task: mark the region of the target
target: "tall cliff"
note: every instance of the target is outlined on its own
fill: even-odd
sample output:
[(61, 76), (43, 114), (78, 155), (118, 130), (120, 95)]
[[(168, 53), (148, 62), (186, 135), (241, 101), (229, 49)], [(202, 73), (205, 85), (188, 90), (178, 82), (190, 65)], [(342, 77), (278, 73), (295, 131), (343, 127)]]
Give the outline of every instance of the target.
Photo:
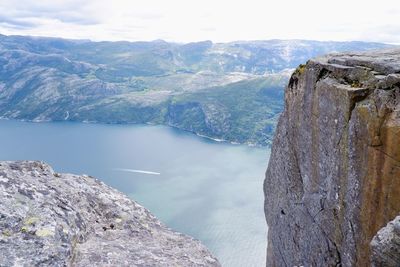
[(370, 242), (379, 230), (400, 213), (400, 48), (380, 51), (360, 53), (336, 54), (310, 60), (306, 65), (299, 66), (291, 78), (285, 92), (285, 108), (279, 120), (264, 184), (266, 217), (269, 228), (267, 266), (370, 266), (371, 253)]
[(174, 232), (162, 224), (148, 211), (124, 195), (92, 177), (56, 173), (47, 165), (41, 162), (0, 162), (0, 266), (191, 266), (221, 266), (218, 262), (200, 242), (182, 234)]

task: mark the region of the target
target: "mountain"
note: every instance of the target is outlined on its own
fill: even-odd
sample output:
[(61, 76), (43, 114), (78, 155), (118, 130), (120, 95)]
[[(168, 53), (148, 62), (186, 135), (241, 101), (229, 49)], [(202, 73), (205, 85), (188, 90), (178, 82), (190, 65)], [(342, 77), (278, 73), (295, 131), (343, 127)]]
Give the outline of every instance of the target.
[(359, 42), (325, 42), (294, 40), (280, 40), (215, 43), (208, 41), (184, 44), (170, 43), (160, 40), (149, 42), (92, 42), (88, 40), (71, 40), (52, 38), (0, 35), (0, 118), (6, 118), (39, 121), (82, 121), (108, 123), (138, 123), (165, 124), (213, 138), (227, 140), (232, 142), (265, 145), (270, 144), (277, 117), (283, 107), (283, 89), (288, 81), (290, 70), (309, 58), (330, 52), (375, 49), (389, 46), (384, 44)]
[(312, 59), (297, 69), (292, 76), (285, 91), (285, 108), (279, 120), (264, 184), (265, 200), (265, 212), (268, 225), (268, 266), (372, 266), (386, 266), (400, 266), (399, 219), (394, 220), (400, 213), (400, 48), (377, 51), (339, 54)]

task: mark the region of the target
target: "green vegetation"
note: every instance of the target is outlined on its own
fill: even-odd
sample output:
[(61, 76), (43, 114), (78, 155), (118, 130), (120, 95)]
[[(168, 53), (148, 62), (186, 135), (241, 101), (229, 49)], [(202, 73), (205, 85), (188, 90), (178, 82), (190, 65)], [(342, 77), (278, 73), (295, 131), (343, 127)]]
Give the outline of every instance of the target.
[(355, 80), (351, 82), (351, 87), (353, 88), (357, 88), (361, 87), (361, 83), (357, 80)]
[[(277, 118), (283, 107), (283, 88), (287, 80), (287, 76), (269, 76), (271, 77), (257, 78), (230, 84), (223, 86), (213, 87), (188, 95), (179, 96), (174, 98), (174, 102), (170, 108), (173, 108), (184, 103), (196, 103), (204, 115), (206, 123), (197, 128), (189, 130), (208, 136), (240, 143), (246, 143), (268, 145), (272, 142), (271, 138), (276, 124)], [(189, 117), (184, 117), (179, 121), (174, 121), (173, 125), (183, 129), (187, 129), (184, 123), (192, 119)]]
[(294, 73), (297, 75), (302, 75), (304, 73), (306, 66), (305, 64), (301, 64), (296, 68)]
[[(283, 107), (283, 90), (289, 78), (290, 70), (314, 56), (333, 51), (373, 49), (387, 46), (383, 44), (355, 42), (346, 42), (284, 41), (280, 40), (224, 43), (215, 44), (209, 41), (185, 44), (169, 43), (164, 41), (142, 42), (93, 42), (82, 40), (66, 40), (54, 38), (35, 38), (19, 36), (0, 36), (0, 118), (7, 118), (40, 121), (84, 121), (108, 123), (148, 123), (169, 125), (213, 138), (234, 142), (261, 145), (270, 145), (277, 118)], [(304, 73), (305, 65), (300, 65), (296, 70), (297, 75)]]
[(3, 230), (2, 233), (4, 236), (9, 237), (12, 235), (12, 232), (8, 230)]

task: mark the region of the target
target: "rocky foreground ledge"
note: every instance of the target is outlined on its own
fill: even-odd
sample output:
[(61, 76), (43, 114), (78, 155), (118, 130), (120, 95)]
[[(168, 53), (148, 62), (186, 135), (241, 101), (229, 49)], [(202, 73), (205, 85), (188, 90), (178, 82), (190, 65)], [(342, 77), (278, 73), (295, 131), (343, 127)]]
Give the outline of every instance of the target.
[(92, 177), (55, 173), (50, 166), (42, 162), (23, 161), (19, 162), (0, 162), (0, 266), (221, 266), (218, 262), (200, 242), (182, 234), (171, 231), (144, 208), (121, 193)]
[[(399, 233), (400, 227), (398, 220), (387, 226), (388, 222), (400, 214), (400, 49), (395, 49), (358, 53), (336, 54), (310, 60), (306, 65), (301, 65), (292, 76), (285, 92), (285, 109), (279, 120), (264, 184), (266, 217), (269, 228), (268, 239), (268, 266), (400, 266), (400, 259), (392, 256), (400, 251)], [(381, 228), (387, 227), (378, 233)]]
[(376, 234), (373, 239), (371, 243), (372, 257), (371, 256), (372, 265), (377, 267), (384, 266), (400, 266), (400, 216), (398, 216), (392, 221), (391, 221)]

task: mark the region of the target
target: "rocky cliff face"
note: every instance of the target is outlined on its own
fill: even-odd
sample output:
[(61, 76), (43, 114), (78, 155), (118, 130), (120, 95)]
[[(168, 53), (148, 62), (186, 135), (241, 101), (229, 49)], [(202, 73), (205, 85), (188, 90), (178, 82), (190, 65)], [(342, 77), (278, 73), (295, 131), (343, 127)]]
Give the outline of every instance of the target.
[(298, 68), (292, 76), (285, 92), (285, 109), (279, 121), (264, 185), (265, 197), (265, 213), (269, 228), (268, 259), (267, 266), (370, 266), (370, 243), (377, 231), (400, 213), (400, 48), (373, 52), (331, 55), (311, 60)]
[(46, 164), (39, 162), (0, 162), (0, 266), (221, 266), (218, 262), (201, 243), (187, 236), (171, 231), (145, 209), (124, 195), (92, 177), (56, 173)]

